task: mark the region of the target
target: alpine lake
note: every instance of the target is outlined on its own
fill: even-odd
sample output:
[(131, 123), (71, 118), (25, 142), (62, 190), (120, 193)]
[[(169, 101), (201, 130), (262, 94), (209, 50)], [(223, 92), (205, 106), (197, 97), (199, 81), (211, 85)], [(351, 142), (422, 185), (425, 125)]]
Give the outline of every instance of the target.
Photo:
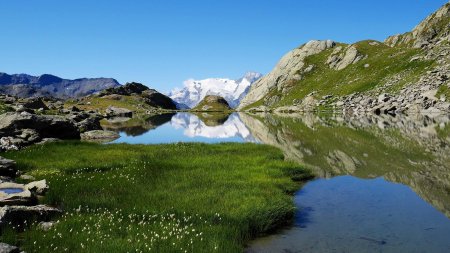
[(108, 129), (120, 132), (120, 138), (112, 143), (151, 144), (186, 142), (216, 143), (221, 142), (249, 142), (267, 144), (281, 149), (286, 159), (297, 162), (313, 171), (315, 179), (310, 181), (295, 194), (294, 199), (297, 209), (292, 224), (264, 237), (255, 240), (248, 245), (246, 252), (450, 252), (450, 115), (417, 115), (407, 116), (377, 115), (362, 117), (346, 117), (341, 115), (293, 114), (285, 115), (233, 113), (228, 115), (200, 113), (176, 113), (150, 116), (137, 126), (125, 126), (119, 122), (109, 122)]

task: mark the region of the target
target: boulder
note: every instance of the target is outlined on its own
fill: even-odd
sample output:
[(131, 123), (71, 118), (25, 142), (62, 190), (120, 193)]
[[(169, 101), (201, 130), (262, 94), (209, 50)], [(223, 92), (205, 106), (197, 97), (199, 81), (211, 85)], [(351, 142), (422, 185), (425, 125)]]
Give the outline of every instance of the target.
[(20, 138), (10, 137), (12, 136), (6, 136), (8, 137), (4, 137), (0, 138), (0, 150), (4, 150), (8, 151), (11, 150), (17, 150), (22, 147), (25, 146), (26, 142), (26, 141)]
[(116, 107), (111, 106), (106, 109), (106, 116), (109, 117), (127, 117), (131, 118), (133, 114), (134, 113), (130, 110), (129, 109)]
[(20, 251), (18, 247), (9, 245), (9, 244), (4, 243), (0, 243), (0, 253), (20, 253)]
[(43, 231), (49, 231), (55, 224), (55, 222), (40, 222), (38, 225), (38, 229), (42, 230)]
[(20, 135), (17, 136), (24, 140), (28, 142), (32, 142), (33, 143), (39, 141), (41, 139), (39, 134), (36, 130), (32, 129), (23, 129)]
[(390, 95), (386, 93), (384, 93), (378, 96), (378, 102), (381, 103), (389, 101), (390, 97)]
[(102, 130), (92, 130), (94, 131), (89, 131), (81, 134), (81, 139), (83, 140), (101, 142), (108, 142), (119, 138), (121, 136), (117, 133), (112, 131)]
[(36, 222), (49, 221), (56, 216), (57, 216), (63, 213), (60, 209), (52, 207), (45, 205), (37, 205), (35, 206), (5, 206), (0, 209), (0, 226), (5, 226), (11, 222), (17, 224), (23, 224), (24, 220), (28, 223), (35, 221)]
[(28, 98), (30, 99), (26, 99), (22, 105), (26, 108), (29, 109), (41, 109), (47, 110), (49, 109), (46, 105), (41, 98)]
[(3, 158), (4, 157), (0, 157), (0, 176), (15, 176), (17, 172), (16, 164), (15, 161)]
[(100, 118), (98, 117), (90, 117), (76, 123), (76, 125), (79, 129), (81, 133), (88, 131), (97, 130), (102, 130), (102, 128), (100, 122)]
[(37, 194), (38, 195), (44, 195), (48, 189), (49, 187), (47, 184), (45, 178), (44, 180), (36, 181), (26, 184), (25, 187), (27, 189), (31, 192), (33, 192)]
[(364, 56), (358, 51), (354, 45), (350, 45), (345, 51), (345, 52), (340, 53), (340, 49), (339, 51), (337, 50), (332, 53), (329, 57), (326, 62), (329, 66), (331, 68), (336, 70), (340, 70), (344, 69), (351, 64), (357, 63), (358, 62), (364, 58)]
[(21, 174), (19, 178), (23, 180), (32, 181), (30, 180), (35, 180), (35, 177), (31, 176), (32, 175), (23, 174), (22, 176)]
[(55, 115), (36, 115), (28, 113), (8, 113), (0, 115), (0, 135), (5, 136), (15, 136), (23, 131), (23, 129), (32, 129), (39, 133), (40, 138), (49, 138), (72, 139), (79, 139), (79, 131), (75, 124), (67, 118)]

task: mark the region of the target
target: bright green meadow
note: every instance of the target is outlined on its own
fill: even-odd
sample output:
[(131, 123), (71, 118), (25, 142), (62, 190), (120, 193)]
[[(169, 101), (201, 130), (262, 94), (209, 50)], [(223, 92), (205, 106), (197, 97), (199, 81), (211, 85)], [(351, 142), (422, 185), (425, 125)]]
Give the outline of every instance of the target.
[(117, 144), (106, 145), (77, 142), (64, 142), (31, 147), (24, 150), (1, 155), (17, 161), (19, 169), (39, 179), (47, 179), (51, 188), (42, 202), (60, 207), (64, 210), (64, 216), (57, 218), (58, 222), (51, 230), (44, 232), (34, 226), (22, 233), (8, 232), (3, 234), (1, 241), (19, 246), (27, 252), (178, 252), (242, 252), (247, 242), (257, 236), (271, 231), (289, 222), (295, 209), (291, 196), (311, 174), (297, 164), (285, 161), (280, 150), (265, 145), (228, 143), (222, 144), (193, 144), (184, 143), (161, 145), (139, 145)]

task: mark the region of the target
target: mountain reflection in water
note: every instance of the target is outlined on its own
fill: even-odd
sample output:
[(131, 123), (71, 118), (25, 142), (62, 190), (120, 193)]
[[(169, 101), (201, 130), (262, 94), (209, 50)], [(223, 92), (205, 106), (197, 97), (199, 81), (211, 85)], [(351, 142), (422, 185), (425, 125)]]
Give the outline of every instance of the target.
[(340, 175), (349, 175), (360, 178), (373, 178), (382, 177), (388, 181), (400, 183), (408, 186), (429, 203), (450, 218), (450, 119), (449, 115), (431, 117), (422, 115), (393, 117), (388, 115), (352, 118), (339, 115), (298, 115), (278, 116), (271, 114), (250, 115), (242, 113), (234, 113), (215, 122), (204, 123), (205, 118), (212, 119), (206, 115), (196, 115), (188, 113), (179, 113), (174, 115), (158, 115), (166, 120), (157, 120), (153, 117), (148, 131), (138, 136), (134, 136), (121, 132), (121, 138), (114, 142), (143, 143), (200, 142), (214, 143), (219, 142), (259, 142), (280, 148), (288, 159), (301, 163), (313, 170), (318, 177), (328, 178)]

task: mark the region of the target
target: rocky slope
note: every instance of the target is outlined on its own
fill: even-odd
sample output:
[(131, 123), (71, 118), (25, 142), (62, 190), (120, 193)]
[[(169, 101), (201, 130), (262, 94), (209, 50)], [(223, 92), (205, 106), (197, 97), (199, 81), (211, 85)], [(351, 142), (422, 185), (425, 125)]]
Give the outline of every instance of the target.
[(206, 95), (217, 95), (225, 98), (231, 107), (235, 108), (240, 102), (242, 98), (246, 95), (251, 84), (260, 78), (262, 74), (254, 72), (248, 72), (241, 78), (237, 80), (233, 80), (224, 78), (212, 78), (201, 80), (195, 80), (191, 79), (184, 82), (184, 87), (181, 89), (174, 89), (169, 95), (173, 100), (181, 105), (186, 105), (178, 109), (194, 108)]
[(194, 111), (201, 111), (220, 112), (228, 111), (232, 110), (227, 101), (222, 97), (214, 95), (207, 95), (197, 106), (192, 109)]
[(367, 113), (432, 112), (450, 111), (450, 85), (449, 81), (450, 73), (450, 3), (447, 3), (435, 13), (428, 17), (409, 33), (390, 37), (384, 42), (370, 40), (358, 42), (350, 45), (331, 41), (311, 41), (285, 55), (271, 72), (253, 84), (248, 93), (239, 106), (237, 110), (250, 110), (259, 111), (274, 110), (287, 112), (302, 111), (312, 111), (328, 109), (333, 110), (342, 110), (348, 113), (363, 114)]
[(22, 97), (48, 97), (65, 98), (82, 97), (109, 88), (121, 85), (114, 79), (110, 78), (85, 78), (70, 80), (47, 74), (39, 76), (33, 76), (25, 74), (19, 74), (9, 75), (5, 73), (0, 73), (0, 93)]

